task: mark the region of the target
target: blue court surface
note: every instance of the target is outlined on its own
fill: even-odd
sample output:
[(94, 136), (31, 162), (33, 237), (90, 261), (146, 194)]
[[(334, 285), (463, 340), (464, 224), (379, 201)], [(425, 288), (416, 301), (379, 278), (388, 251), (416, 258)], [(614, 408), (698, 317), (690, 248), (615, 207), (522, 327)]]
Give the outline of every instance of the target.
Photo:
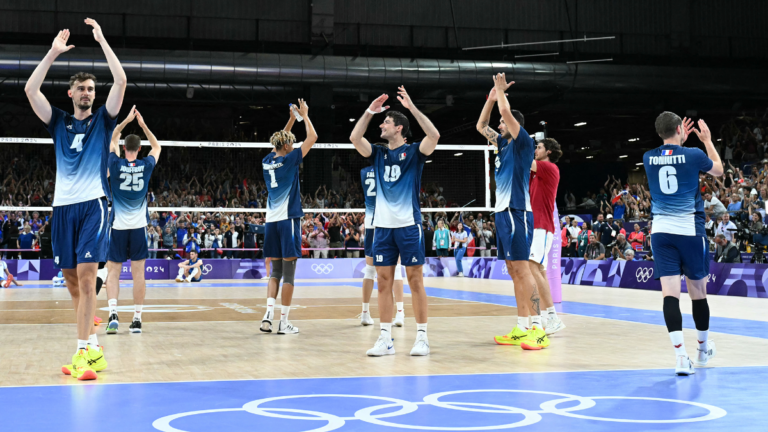
[(333, 431), (450, 430), (454, 431), (519, 429), (535, 431), (638, 431), (661, 430), (699, 431), (765, 431), (768, 424), (765, 385), (768, 380), (768, 367), (700, 369), (691, 377), (676, 377), (668, 370), (641, 370), (543, 373), (300, 379), (25, 387), (0, 388), (0, 404), (3, 408), (3, 431), (80, 431), (88, 425), (112, 432), (158, 431), (220, 431), (235, 432), (278, 430), (282, 432), (307, 431)]

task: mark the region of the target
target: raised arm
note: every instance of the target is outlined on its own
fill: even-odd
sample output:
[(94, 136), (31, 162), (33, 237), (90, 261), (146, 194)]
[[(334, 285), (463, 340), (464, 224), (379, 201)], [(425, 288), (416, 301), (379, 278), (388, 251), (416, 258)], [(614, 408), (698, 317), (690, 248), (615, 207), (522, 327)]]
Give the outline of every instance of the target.
[(490, 91), (476, 126), (476, 130), (488, 140), (492, 145), (496, 146), (497, 142), (498, 132), (497, 132), (489, 126), (491, 112), (497, 100), (496, 91), (495, 87)]
[(361, 155), (367, 158), (372, 154), (372, 150), (370, 142), (363, 137), (365, 133), (372, 117), (375, 114), (381, 113), (390, 107), (388, 106), (383, 106), (384, 102), (388, 99), (388, 95), (383, 94), (374, 100), (368, 108), (361, 116), (357, 122), (350, 136), (350, 140)]
[(292, 109), (293, 104), (289, 104), (289, 119), (286, 125), (283, 130), (287, 132), (290, 132), (296, 120), (295, 116)]
[(121, 107), (127, 85), (127, 77), (118, 59), (106, 41), (99, 24), (91, 18), (86, 18), (85, 23), (93, 27), (93, 32), (94, 38), (101, 46), (106, 58), (108, 65), (113, 77), (113, 84), (105, 105), (106, 109), (109, 114), (113, 118), (117, 116)]
[(431, 121), (415, 107), (410, 97), (403, 86), (398, 87), (398, 96), (397, 98), (404, 107), (409, 110), (427, 136), (421, 141), (419, 149), (423, 155), (431, 155), (434, 151), (440, 137), (439, 133)]
[(698, 136), (700, 140), (705, 146), (707, 152), (707, 156), (713, 161), (713, 168), (708, 172), (714, 176), (721, 176), (724, 171), (721, 159), (714, 146), (711, 139), (711, 132), (703, 119), (698, 121), (699, 130), (693, 128), (692, 121), (689, 120), (689, 123), (684, 122), (683, 126), (686, 130), (692, 130)]
[(512, 114), (510, 105), (505, 92), (510, 86), (514, 84), (514, 81), (507, 83), (506, 78), (504, 73), (499, 73), (494, 78), (494, 83), (498, 100), (498, 108), (505, 123), (505, 124), (513, 139), (517, 139), (521, 126), (514, 118)]
[(301, 147), (302, 155), (305, 157), (315, 143), (317, 142), (318, 136), (308, 115), (308, 106), (303, 99), (299, 99), (299, 111), (300, 115), (304, 118), (305, 127), (306, 131), (306, 137)]
[(119, 156), (120, 155), (119, 146), (119, 141), (123, 130), (129, 123), (133, 121), (137, 113), (135, 105), (131, 109), (128, 116), (124, 120), (124, 121), (117, 125), (113, 132), (110, 145), (110, 152), (114, 153)]
[(35, 69), (25, 85), (25, 92), (36, 115), (47, 125), (51, 122), (52, 109), (50, 104), (40, 90), (42, 84), (50, 67), (59, 55), (75, 47), (74, 45), (66, 45), (70, 34), (69, 30), (66, 29), (59, 32), (57, 36), (54, 40), (51, 48), (43, 59)]
[[(162, 149), (159, 143), (154, 135), (148, 127), (145, 122), (142, 115), (136, 110), (136, 115), (140, 126), (150, 142), (151, 148), (149, 155), (154, 157), (156, 164), (159, 159), (160, 154)], [(198, 183), (195, 177), (195, 180), (199, 187), (199, 181)]]

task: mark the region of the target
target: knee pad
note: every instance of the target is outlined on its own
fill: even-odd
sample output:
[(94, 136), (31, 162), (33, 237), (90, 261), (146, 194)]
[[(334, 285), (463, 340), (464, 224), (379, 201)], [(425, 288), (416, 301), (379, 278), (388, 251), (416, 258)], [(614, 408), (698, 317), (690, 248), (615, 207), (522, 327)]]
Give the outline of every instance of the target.
[(278, 283), (283, 277), (283, 260), (271, 260), (271, 271), (270, 278), (274, 278), (278, 280)]
[(105, 267), (106, 262), (101, 262), (98, 264), (98, 268), (96, 282), (96, 294), (98, 295), (103, 285), (106, 280), (108, 271)]
[(363, 272), (363, 279), (365, 279), (374, 280), (376, 276), (376, 270), (374, 266), (366, 264), (365, 268)]
[(403, 267), (401, 264), (397, 264), (395, 268), (394, 280), (400, 280), (400, 281), (404, 280), (403, 274), (402, 269), (403, 271)]
[(663, 311), (665, 322), (669, 332), (682, 331), (682, 315), (679, 308), (679, 299), (671, 296), (664, 297)]
[(710, 311), (709, 308), (708, 303), (706, 298), (702, 299), (692, 301), (692, 314), (697, 330), (701, 331), (705, 331), (709, 330)]
[(284, 261), (283, 264), (284, 273), (283, 274), (283, 284), (289, 284), (294, 285), (294, 279), (296, 267), (297, 260), (293, 260), (291, 261)]

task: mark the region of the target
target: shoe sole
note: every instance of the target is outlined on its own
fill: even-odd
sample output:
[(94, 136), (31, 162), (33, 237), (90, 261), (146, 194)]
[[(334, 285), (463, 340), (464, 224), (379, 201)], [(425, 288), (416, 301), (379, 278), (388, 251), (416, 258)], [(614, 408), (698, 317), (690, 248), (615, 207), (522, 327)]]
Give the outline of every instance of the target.
[[(263, 320), (261, 325), (260, 327), (260, 331), (267, 333), (272, 333), (272, 323), (268, 321), (264, 320)], [(267, 326), (264, 325), (267, 324)]]
[(525, 343), (521, 343), (520, 345), (522, 349), (527, 350), (540, 350), (544, 348), (543, 346), (535, 345), (529, 345)]
[(404, 323), (405, 322), (400, 321), (397, 321), (393, 322), (394, 325), (398, 327), (403, 327)]
[(690, 370), (692, 371), (677, 371), (675, 372), (677, 376), (689, 376), (695, 374), (695, 370)]
[[(119, 326), (116, 321), (112, 321), (114, 322), (110, 322), (106, 330), (106, 334), (116, 334), (118, 330)], [(115, 323), (114, 327), (113, 327), (112, 323)]]
[(504, 346), (520, 346), (521, 343), (520, 342), (516, 343), (503, 343), (494, 338), (494, 342), (499, 345)]
[(96, 380), (97, 378), (96, 372), (92, 370), (88, 370), (90, 371), (85, 371), (85, 372), (76, 378), (79, 380)]
[(425, 353), (415, 353), (411, 352), (410, 355), (411, 356), (426, 356), (430, 354), (430, 352), (428, 351)]
[(62, 373), (66, 375), (71, 375), (71, 371), (67, 368), (63, 366), (61, 368)]
[(367, 353), (367, 356), (372, 357), (382, 357), (388, 355), (394, 355), (395, 353), (394, 347), (392, 350), (387, 352), (388, 353), (381, 354), (377, 354)]
[(554, 334), (566, 328), (565, 324), (561, 324), (560, 326), (553, 330), (545, 329), (545, 332), (547, 336), (549, 336)]
[(374, 322), (367, 322), (361, 321), (361, 325), (364, 326), (369, 326), (374, 324)]
[(129, 331), (133, 334), (141, 334), (142, 332), (142, 330), (140, 329), (132, 329)]

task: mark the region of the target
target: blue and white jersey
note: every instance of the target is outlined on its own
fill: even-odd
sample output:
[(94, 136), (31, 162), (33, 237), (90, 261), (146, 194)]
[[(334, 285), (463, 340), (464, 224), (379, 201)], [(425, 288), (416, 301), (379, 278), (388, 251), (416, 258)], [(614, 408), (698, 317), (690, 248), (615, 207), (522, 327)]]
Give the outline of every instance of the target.
[(141, 228), (146, 228), (149, 223), (148, 204), (147, 196), (151, 175), (157, 163), (153, 155), (139, 160), (129, 161), (111, 152), (108, 159), (109, 176), (113, 203), (110, 217), (111, 227), (117, 230), (125, 230)]
[(53, 207), (85, 202), (109, 195), (106, 171), (107, 160), (112, 133), (116, 125), (116, 119), (111, 119), (104, 105), (89, 117), (83, 120), (78, 120), (71, 114), (53, 107), (50, 121), (47, 128), (54, 142), (56, 158), (56, 180)]
[(534, 156), (536, 144), (522, 126), (516, 139), (509, 141), (498, 135), (496, 140), (498, 151), (495, 163), (496, 203), (494, 211), (501, 212), (508, 208), (513, 210), (532, 211), (529, 189), (530, 185), (530, 171)]
[(376, 228), (397, 228), (410, 226), (416, 224), (420, 226), (422, 220), (419, 201), (420, 181), (426, 157), (419, 149), (420, 142), (403, 145), (393, 150), (383, 146), (371, 145), (372, 152), (370, 158), (373, 165), (376, 188), (376, 198), (372, 226)]
[(298, 148), (283, 156), (277, 156), (275, 152), (271, 152), (263, 160), (263, 173), (268, 192), (267, 213), (266, 222), (275, 222), (288, 219), (299, 218), (303, 216), (301, 201), (299, 174), (300, 165), (303, 159), (302, 149)]
[(373, 228), (372, 223), (376, 202), (376, 181), (373, 167), (369, 166), (361, 170), (361, 183), (363, 188), (363, 192), (365, 200), (365, 218), (364, 222), (366, 228)]
[(699, 178), (699, 173), (711, 171), (713, 163), (702, 150), (695, 148), (690, 148), (669, 144), (664, 144), (658, 148), (645, 153), (643, 159), (644, 164), (649, 183), (649, 190), (651, 197), (651, 214), (653, 221), (653, 233), (664, 233), (691, 236), (704, 234), (704, 206), (700, 191)]

